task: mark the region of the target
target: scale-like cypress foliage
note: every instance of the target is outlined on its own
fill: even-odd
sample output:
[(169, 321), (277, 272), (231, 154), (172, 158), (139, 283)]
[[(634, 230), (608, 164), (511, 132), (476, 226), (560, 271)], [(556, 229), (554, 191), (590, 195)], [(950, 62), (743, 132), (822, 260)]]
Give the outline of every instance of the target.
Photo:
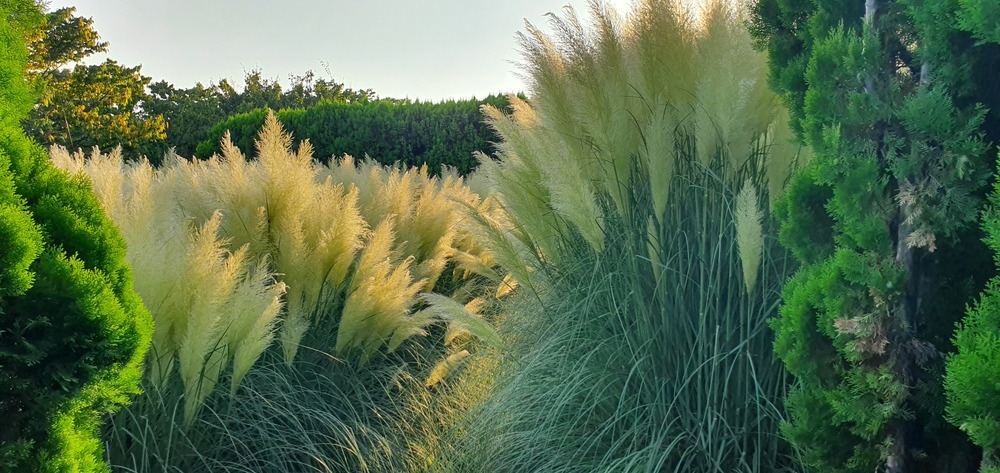
[[(981, 473), (1000, 473), (1000, 386), (997, 382), (1000, 377), (1000, 278), (994, 278), (990, 282), (980, 300), (970, 309), (955, 335), (956, 353), (949, 357), (945, 382), (948, 419), (966, 433), (976, 445), (983, 449)], [(960, 1), (959, 25), (984, 42), (1000, 43), (1000, 2), (993, 0)], [(985, 241), (994, 254), (994, 265), (1000, 264), (1000, 188), (995, 184), (988, 207), (983, 216), (983, 229), (986, 233)]]
[(23, 75), (27, 57), (24, 34), (37, 26), (41, 14), (30, 0), (4, 0), (0, 2), (0, 110), (0, 420), (0, 471), (90, 472), (107, 470), (98, 436), (100, 417), (127, 402), (127, 395), (137, 393), (141, 362), (153, 332), (150, 317), (132, 287), (132, 275), (124, 260), (125, 244), (101, 209), (88, 183), (81, 178), (71, 178), (53, 168), (45, 151), (26, 137), (17, 123), (33, 102)]
[(979, 464), (965, 437), (944, 423), (941, 381), (943, 354), (952, 350), (949, 334), (985, 274), (975, 221), (989, 171), (985, 133), (996, 121), (979, 103), (993, 106), (998, 98), (986, 95), (985, 71), (993, 69), (1000, 54), (992, 45), (977, 46), (974, 37), (956, 28), (960, 2), (944, 0), (840, 0), (821, 2), (802, 0), (758, 0), (751, 28), (760, 46), (770, 52), (770, 84), (786, 98), (798, 136), (815, 151), (813, 164), (793, 181), (778, 213), (783, 221), (781, 237), (805, 265), (786, 286), (780, 320), (774, 321), (776, 351), (800, 383), (785, 403), (791, 416), (782, 433), (801, 449), (806, 467), (825, 472), (974, 471)]
[[(1000, 386), (997, 382), (1000, 377), (1000, 278), (995, 278), (990, 281), (983, 296), (969, 311), (955, 337), (956, 353), (949, 357), (945, 384), (948, 401), (947, 410), (949, 420), (968, 434), (974, 443), (983, 448), (982, 473), (1000, 473)], [(987, 233), (986, 242), (994, 252), (994, 263), (1000, 265), (1000, 187), (995, 187), (990, 199), (990, 206), (984, 216), (983, 226)]]

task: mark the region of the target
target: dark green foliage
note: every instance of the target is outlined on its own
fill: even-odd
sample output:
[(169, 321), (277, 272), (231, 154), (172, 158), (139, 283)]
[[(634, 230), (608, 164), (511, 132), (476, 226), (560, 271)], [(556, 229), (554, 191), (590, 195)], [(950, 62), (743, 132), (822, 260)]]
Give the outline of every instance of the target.
[(32, 1), (0, 0), (0, 17), (14, 14), (15, 23), (0, 22), (0, 98), (0, 173), (0, 417), (5, 425), (0, 431), (0, 471), (105, 471), (98, 434), (100, 416), (128, 402), (127, 395), (137, 393), (141, 362), (151, 337), (152, 321), (132, 287), (131, 273), (124, 261), (125, 247), (120, 235), (103, 213), (86, 180), (72, 178), (53, 169), (43, 148), (29, 140), (18, 127), (18, 120), (31, 102), (23, 72), (27, 57), (23, 41), (40, 17)]
[(996, 0), (959, 0), (960, 8), (958, 14), (959, 26), (966, 31), (972, 32), (977, 39), (986, 42), (1000, 43), (1000, 3)]
[(831, 254), (834, 246), (832, 229), (834, 222), (826, 212), (826, 206), (832, 197), (832, 191), (829, 187), (818, 184), (814, 181), (812, 173), (807, 171), (792, 176), (785, 190), (785, 198), (777, 201), (775, 207), (775, 217), (784, 223), (780, 231), (780, 240), (785, 247), (791, 250), (799, 261), (814, 263), (822, 260)]
[(349, 102), (366, 102), (375, 96), (371, 89), (354, 90), (332, 80), (317, 79), (311, 70), (302, 75), (290, 77), (290, 86), (286, 90), (276, 81), (265, 78), (260, 71), (255, 70), (245, 74), (243, 91), (239, 92), (226, 80), (207, 86), (199, 84), (187, 89), (180, 89), (164, 81), (155, 82), (149, 86), (150, 96), (143, 106), (147, 113), (164, 117), (168, 125), (165, 141), (150, 144), (141, 151), (154, 163), (158, 163), (168, 149), (173, 148), (178, 155), (187, 157), (194, 156), (198, 144), (209, 139), (209, 131), (213, 126), (231, 116), (266, 107), (276, 109), (309, 107), (324, 101)]
[[(976, 444), (983, 448), (983, 469), (988, 472), (987, 467), (1000, 468), (1000, 385), (997, 381), (1000, 377), (1000, 277), (990, 281), (981, 298), (968, 312), (954, 338), (957, 352), (949, 357), (945, 382), (948, 404), (947, 411), (950, 421), (967, 433)], [(987, 234), (984, 240), (994, 254), (994, 265), (1000, 265), (1000, 182), (990, 197), (990, 205), (983, 217), (983, 227)]]
[[(476, 151), (492, 151), (492, 144), (500, 139), (484, 123), (479, 109), (484, 103), (506, 110), (508, 100), (503, 96), (490, 96), (483, 100), (467, 100), (436, 103), (383, 100), (368, 102), (326, 102), (312, 107), (279, 111), (278, 117), (288, 131), (297, 139), (308, 139), (315, 148), (314, 155), (324, 160), (348, 154), (359, 158), (366, 155), (383, 164), (399, 162), (410, 167), (427, 164), (431, 172), (438, 173), (443, 165), (455, 166), (462, 175), (469, 172), (478, 164), (472, 153)], [(206, 158), (218, 151), (222, 136), (228, 130), (235, 145), (244, 150), (253, 149), (253, 141), (266, 116), (266, 110), (261, 109), (232, 117), (212, 127), (207, 140), (199, 145), (196, 156)]]
[(758, 0), (754, 6), (751, 29), (759, 44), (770, 53), (770, 81), (791, 108), (793, 127), (816, 156), (804, 175), (794, 179), (778, 210), (782, 241), (805, 265), (784, 289), (781, 317), (771, 324), (776, 332), (775, 350), (800, 383), (785, 403), (791, 417), (782, 432), (802, 451), (804, 466), (817, 471), (867, 472), (874, 471), (973, 471), (976, 463), (974, 447), (943, 420), (942, 356), (953, 349), (948, 338), (965, 305), (993, 270), (971, 262), (984, 258), (972, 224), (982, 204), (989, 168), (987, 135), (997, 129), (997, 116), (985, 110), (998, 104), (989, 79), (1000, 53), (993, 45), (975, 46), (976, 39), (956, 27), (960, 1), (947, 0), (875, 0), (867, 13), (865, 1)]

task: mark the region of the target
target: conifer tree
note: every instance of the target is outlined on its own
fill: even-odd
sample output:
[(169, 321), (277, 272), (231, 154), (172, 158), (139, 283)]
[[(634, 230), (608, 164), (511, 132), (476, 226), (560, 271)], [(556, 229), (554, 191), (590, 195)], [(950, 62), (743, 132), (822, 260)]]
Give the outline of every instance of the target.
[(107, 471), (98, 437), (101, 415), (115, 410), (138, 390), (141, 362), (151, 339), (152, 322), (138, 295), (133, 291), (131, 272), (124, 260), (125, 249), (122, 237), (106, 217), (87, 182), (55, 170), (41, 146), (29, 140), (18, 124), (33, 104), (24, 72), (28, 57), (24, 40), (41, 21), (41, 14), (32, 0), (0, 0), (0, 425), (0, 472), (78, 472)]
[[(949, 356), (945, 381), (948, 419), (968, 434), (973, 442), (983, 449), (981, 473), (1000, 473), (1000, 385), (997, 381), (1000, 377), (1000, 277), (991, 280), (983, 296), (968, 312), (955, 336), (956, 353)], [(983, 226), (987, 233), (986, 242), (994, 252), (994, 262), (1000, 265), (1000, 187), (995, 187), (990, 199), (990, 205), (984, 216)]]
[[(980, 472), (985, 473), (1000, 473), (1000, 385), (997, 381), (1000, 377), (1000, 277), (995, 277), (989, 283), (981, 298), (970, 308), (955, 335), (956, 352), (948, 358), (945, 382), (948, 420), (968, 434), (972, 441), (983, 450)], [(963, 1), (958, 15), (960, 28), (967, 30), (982, 42), (1000, 43), (1000, 2), (993, 0)], [(1000, 181), (996, 181), (988, 206), (983, 215), (982, 229), (986, 232), (985, 242), (993, 251), (993, 263), (1000, 267)]]
[(778, 209), (782, 223), (781, 238), (804, 265), (786, 286), (780, 318), (774, 322), (776, 351), (800, 383), (785, 401), (790, 417), (782, 433), (802, 451), (805, 466), (823, 472), (975, 471), (978, 462), (968, 442), (943, 421), (941, 374), (953, 327), (985, 271), (975, 265), (982, 260), (975, 221), (989, 172), (986, 130), (996, 123), (983, 104), (992, 108), (998, 98), (985, 95), (989, 71), (997, 66), (998, 50), (956, 27), (960, 2), (948, 0), (757, 0), (750, 29), (761, 46), (770, 53), (770, 84), (785, 97), (797, 135), (815, 151), (811, 167), (794, 179)]

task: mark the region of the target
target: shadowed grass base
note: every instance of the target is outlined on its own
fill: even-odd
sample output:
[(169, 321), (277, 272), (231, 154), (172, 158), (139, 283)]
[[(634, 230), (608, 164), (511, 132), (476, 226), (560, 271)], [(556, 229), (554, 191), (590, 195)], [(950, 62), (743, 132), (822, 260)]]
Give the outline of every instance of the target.
[(146, 394), (111, 420), (105, 435), (113, 471), (148, 472), (366, 472), (405, 471), (400, 453), (406, 448), (399, 438), (392, 436), (394, 420), (399, 414), (394, 411), (394, 380), (403, 370), (392, 363), (373, 363), (364, 368), (327, 356), (304, 356), (290, 370), (272, 349), (248, 374), (235, 397), (231, 399), (227, 393), (216, 391), (208, 400), (191, 428), (183, 427), (183, 397), (178, 393), (163, 392), (152, 386), (146, 386)]
[[(690, 159), (680, 168), (671, 192), (671, 205), (655, 239), (660, 243), (653, 250), (645, 245), (645, 218), (608, 220), (607, 247), (601, 254), (574, 258), (574, 266), (550, 270), (546, 290), (536, 296), (525, 293), (506, 304), (500, 331), (509, 349), (472, 362), (441, 399), (424, 398), (424, 411), (437, 414), (424, 417), (423, 434), (410, 437), (428, 439), (410, 449), (418, 457), (410, 471), (447, 472), (762, 472), (790, 471), (792, 450), (777, 434), (782, 415), (780, 404), (789, 383), (782, 366), (773, 358), (767, 320), (777, 314), (780, 285), (794, 267), (766, 230), (762, 265), (755, 288), (748, 294), (743, 277), (732, 210), (736, 186), (725, 184)], [(633, 208), (647, 208), (640, 189)], [(451, 423), (434, 422), (437, 417), (453, 418)]]

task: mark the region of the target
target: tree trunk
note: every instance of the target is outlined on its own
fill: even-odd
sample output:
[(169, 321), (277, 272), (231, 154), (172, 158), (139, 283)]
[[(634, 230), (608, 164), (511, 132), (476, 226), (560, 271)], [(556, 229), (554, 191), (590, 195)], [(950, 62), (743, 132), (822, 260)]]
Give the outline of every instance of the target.
[[(865, 0), (865, 6), (864, 25), (871, 28), (873, 25), (877, 8), (877, 0)], [(865, 88), (867, 94), (872, 95), (875, 93), (874, 86), (874, 78), (869, 74), (865, 79)], [(879, 38), (874, 38), (876, 42)]]
[[(908, 386), (912, 386), (914, 365), (911, 352), (906, 347), (913, 338), (912, 329), (915, 325), (919, 287), (919, 267), (916, 263), (914, 249), (906, 242), (912, 231), (912, 226), (909, 222), (911, 216), (909, 207), (904, 205), (899, 208), (897, 217), (896, 254), (895, 261), (903, 269), (906, 279), (905, 291), (894, 312), (896, 319), (896, 327), (900, 332), (894, 340), (897, 346), (889, 349), (895, 352), (897, 358), (893, 361), (895, 374), (898, 381)], [(906, 465), (907, 437), (906, 421), (897, 419), (889, 429), (888, 434), (891, 444), (886, 461), (886, 473), (904, 473), (908, 470)]]
[[(900, 333), (890, 341), (897, 346), (888, 348), (895, 353), (897, 358), (889, 362), (894, 364), (894, 371), (900, 382), (910, 386), (912, 365), (909, 352), (902, 347), (912, 338), (912, 329), (916, 311), (917, 279), (915, 272), (917, 268), (914, 262), (914, 249), (908, 245), (907, 240), (913, 230), (910, 206), (900, 204), (893, 223), (896, 230), (896, 250), (895, 261), (904, 270), (907, 281), (903, 297), (893, 312), (896, 318), (895, 324)], [(891, 446), (887, 452), (885, 473), (905, 473), (909, 470), (906, 463), (907, 439), (905, 422), (897, 419), (886, 429), (886, 439)], [(863, 19), (867, 34), (872, 36), (863, 39), (877, 43), (879, 39), (875, 23), (879, 6), (878, 0), (865, 0), (865, 13)], [(866, 93), (876, 100), (875, 74), (867, 74), (864, 84)], [(921, 71), (921, 82), (925, 79), (927, 68), (925, 64)], [(899, 186), (907, 186), (908, 182), (900, 181)]]

